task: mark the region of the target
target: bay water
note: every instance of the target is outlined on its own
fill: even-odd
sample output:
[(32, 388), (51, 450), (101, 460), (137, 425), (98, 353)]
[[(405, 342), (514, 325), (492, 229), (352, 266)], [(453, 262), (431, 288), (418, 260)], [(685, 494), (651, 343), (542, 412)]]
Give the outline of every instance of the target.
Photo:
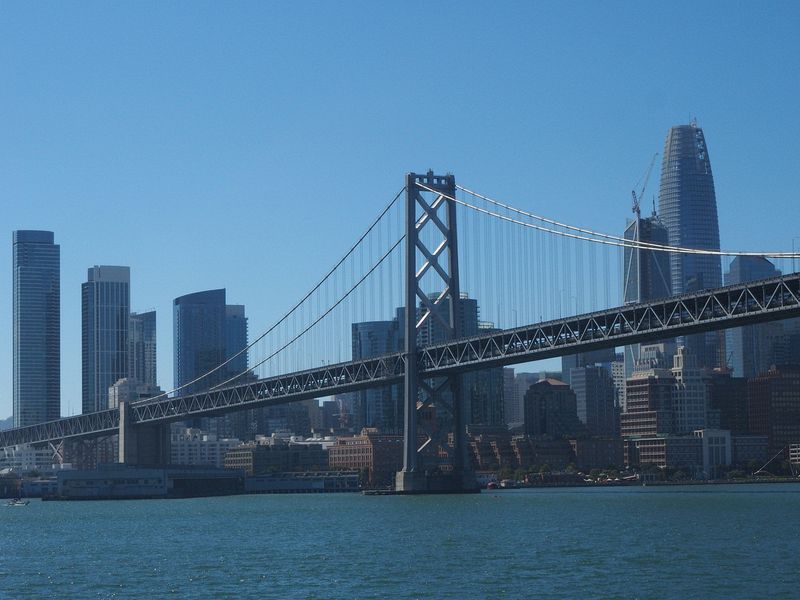
[(176, 500), (68, 502), (32, 502), (25, 508), (0, 507), (0, 598), (252, 598), (800, 598), (800, 484), (755, 485), (544, 489), (507, 490), (455, 496), (365, 497), (359, 494), (241, 496)]

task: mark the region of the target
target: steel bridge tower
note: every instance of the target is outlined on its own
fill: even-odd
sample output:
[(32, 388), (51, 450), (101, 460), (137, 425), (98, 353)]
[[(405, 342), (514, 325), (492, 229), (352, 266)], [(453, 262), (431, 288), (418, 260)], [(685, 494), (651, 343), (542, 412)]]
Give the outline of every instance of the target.
[[(441, 332), (446, 340), (460, 337), (460, 298), (457, 226), (456, 222), (455, 179), (453, 175), (439, 176), (429, 171), (424, 175), (412, 173), (406, 174), (404, 351), (406, 363), (404, 379), (404, 467), (396, 476), (395, 489), (401, 494), (474, 491), (478, 488), (467, 457), (465, 421), (466, 409), (458, 375), (427, 379), (419, 379), (418, 336), (423, 327)], [(438, 288), (434, 295), (428, 295), (422, 288), (423, 281)], [(421, 235), (427, 226), (426, 236)]]

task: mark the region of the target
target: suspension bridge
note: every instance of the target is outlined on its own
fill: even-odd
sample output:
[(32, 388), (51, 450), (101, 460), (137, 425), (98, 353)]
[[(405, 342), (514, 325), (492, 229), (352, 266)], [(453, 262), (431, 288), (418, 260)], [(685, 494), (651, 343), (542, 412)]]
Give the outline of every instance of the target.
[[(800, 316), (800, 277), (794, 269), (796, 252), (740, 252), (678, 247), (624, 238), (558, 222), (456, 185), (454, 175), (407, 174), (405, 184), (349, 250), (306, 295), (240, 353), (247, 353), (249, 368), (236, 374), (228, 368), (235, 356), (192, 381), (162, 395), (100, 411), (0, 432), (0, 448), (20, 444), (57, 444), (65, 439), (101, 437), (119, 433), (119, 459), (127, 464), (163, 464), (166, 460), (169, 423), (392, 385), (402, 386), (404, 466), (395, 483), (400, 492), (457, 491), (475, 487), (466, 454), (465, 427), (468, 417), (461, 386), (464, 373), (574, 354)], [(624, 251), (647, 256), (664, 253), (715, 255), (722, 261), (747, 256), (772, 257), (786, 274), (768, 279), (627, 304), (621, 302)], [(391, 319), (397, 322), (397, 348), (376, 354), (350, 345), (353, 324)], [(481, 321), (467, 324), (458, 305), (470, 294), (481, 303)]]

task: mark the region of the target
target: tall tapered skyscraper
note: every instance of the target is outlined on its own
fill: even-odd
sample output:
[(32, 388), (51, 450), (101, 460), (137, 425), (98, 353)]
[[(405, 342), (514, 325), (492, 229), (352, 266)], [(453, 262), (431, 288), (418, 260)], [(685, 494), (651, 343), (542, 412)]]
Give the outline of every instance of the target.
[(60, 418), (60, 246), (54, 243), (54, 233), (47, 231), (22, 230), (13, 232), (12, 240), (13, 262), (13, 427), (22, 427)]
[[(669, 245), (711, 250), (720, 250), (718, 218), (714, 184), (708, 150), (702, 129), (694, 123), (670, 128), (666, 138), (663, 155), (659, 196), (659, 214), (668, 234)], [(672, 294), (679, 294), (721, 286), (722, 280), (720, 256), (670, 253), (670, 267)], [(707, 367), (720, 366), (724, 361), (724, 337), (717, 332), (688, 336), (680, 341), (694, 353), (700, 365)]]

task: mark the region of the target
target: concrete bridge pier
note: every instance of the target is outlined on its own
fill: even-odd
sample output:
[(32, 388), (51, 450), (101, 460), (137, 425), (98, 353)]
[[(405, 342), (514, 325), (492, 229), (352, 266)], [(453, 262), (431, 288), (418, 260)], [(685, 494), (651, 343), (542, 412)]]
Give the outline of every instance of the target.
[(168, 465), (170, 461), (170, 424), (134, 425), (131, 408), (128, 402), (120, 402), (119, 407), (120, 412), (119, 427), (119, 462), (131, 466), (149, 467), (164, 466)]

